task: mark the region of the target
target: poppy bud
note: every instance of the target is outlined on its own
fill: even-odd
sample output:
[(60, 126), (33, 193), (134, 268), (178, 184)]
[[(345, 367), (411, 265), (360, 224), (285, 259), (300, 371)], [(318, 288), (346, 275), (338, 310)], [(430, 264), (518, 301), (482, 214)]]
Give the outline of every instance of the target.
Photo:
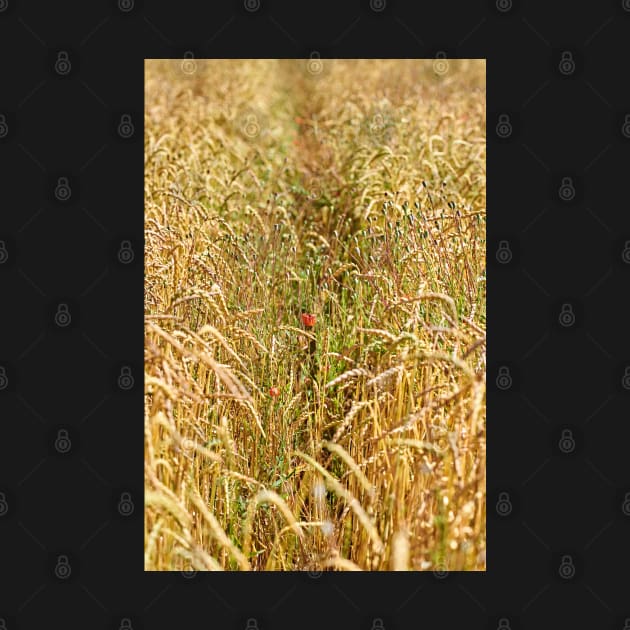
[(301, 318), (302, 322), (305, 327), (309, 328), (314, 326), (316, 322), (316, 315), (312, 314), (304, 313), (302, 313)]

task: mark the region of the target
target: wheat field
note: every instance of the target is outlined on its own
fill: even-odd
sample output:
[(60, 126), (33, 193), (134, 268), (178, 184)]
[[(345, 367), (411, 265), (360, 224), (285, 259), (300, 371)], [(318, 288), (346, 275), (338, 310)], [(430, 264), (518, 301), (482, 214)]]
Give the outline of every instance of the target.
[(486, 287), (485, 62), (481, 60), (188, 60), (145, 61), (145, 569), (170, 571), (486, 570)]

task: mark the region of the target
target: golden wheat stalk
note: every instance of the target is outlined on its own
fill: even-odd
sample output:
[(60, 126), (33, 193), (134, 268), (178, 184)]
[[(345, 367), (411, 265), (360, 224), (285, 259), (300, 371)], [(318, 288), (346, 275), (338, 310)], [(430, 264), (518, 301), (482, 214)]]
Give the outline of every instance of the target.
[(245, 554), (232, 542), (220, 525), (217, 519), (208, 508), (203, 500), (198, 495), (193, 489), (189, 495), (192, 502), (199, 510), (211, 533), (220, 546), (227, 550), (230, 555), (234, 558), (241, 570), (249, 571), (251, 568)]
[(302, 457), (306, 461), (324, 477), (326, 484), (339, 496), (344, 499), (355, 513), (374, 544), (375, 551), (380, 554), (384, 549), (384, 545), (379, 535), (376, 527), (363, 508), (358, 500), (347, 490), (333, 476), (311, 457), (296, 450), (295, 455)]
[(250, 554), (252, 526), (255, 513), (258, 506), (264, 503), (272, 503), (276, 506), (296, 535), (302, 540), (304, 536), (300, 525), (296, 520), (290, 509), (284, 500), (276, 493), (265, 489), (258, 492), (249, 503), (245, 523), (243, 530), (243, 550), (246, 555)]
[(362, 376), (367, 377), (371, 376), (370, 372), (364, 368), (355, 368), (345, 372), (326, 384), (324, 388), (329, 388), (341, 383), (345, 383), (351, 380)]

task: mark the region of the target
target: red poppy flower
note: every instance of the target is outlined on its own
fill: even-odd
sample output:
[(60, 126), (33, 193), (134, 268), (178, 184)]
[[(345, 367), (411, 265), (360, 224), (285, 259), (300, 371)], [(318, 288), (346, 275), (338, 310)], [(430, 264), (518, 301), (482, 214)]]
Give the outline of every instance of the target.
[(279, 396), (280, 392), (279, 388), (275, 387), (271, 387), (269, 391), (269, 393), (271, 397), (275, 397)]
[(301, 318), (302, 322), (305, 327), (309, 327), (309, 328), (314, 326), (316, 322), (316, 315), (312, 314), (304, 313), (302, 313)]

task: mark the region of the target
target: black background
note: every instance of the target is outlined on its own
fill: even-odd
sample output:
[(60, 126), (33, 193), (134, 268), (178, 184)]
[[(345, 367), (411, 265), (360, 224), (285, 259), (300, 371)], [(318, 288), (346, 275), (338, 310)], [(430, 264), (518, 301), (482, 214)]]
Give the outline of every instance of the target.
[[(369, 630), (428, 627), (509, 629), (575, 627), (629, 629), (630, 503), (629, 435), (630, 367), (629, 335), (630, 225), (628, 206), (630, 122), (630, 0), (554, 3), (499, 0), (422, 5), (396, 0), (303, 3), (272, 0), (220, 3), (182, 1), (165, 6), (136, 0), (48, 3), (0, 0), (0, 290), (0, 628), (107, 628), (126, 630), (148, 628), (365, 628)], [(189, 51), (196, 57), (408, 57), (487, 58), (488, 131), (488, 569), (486, 573), (332, 574), (160, 574), (143, 572), (143, 59), (182, 57)], [(132, 126), (119, 134), (122, 117)]]

